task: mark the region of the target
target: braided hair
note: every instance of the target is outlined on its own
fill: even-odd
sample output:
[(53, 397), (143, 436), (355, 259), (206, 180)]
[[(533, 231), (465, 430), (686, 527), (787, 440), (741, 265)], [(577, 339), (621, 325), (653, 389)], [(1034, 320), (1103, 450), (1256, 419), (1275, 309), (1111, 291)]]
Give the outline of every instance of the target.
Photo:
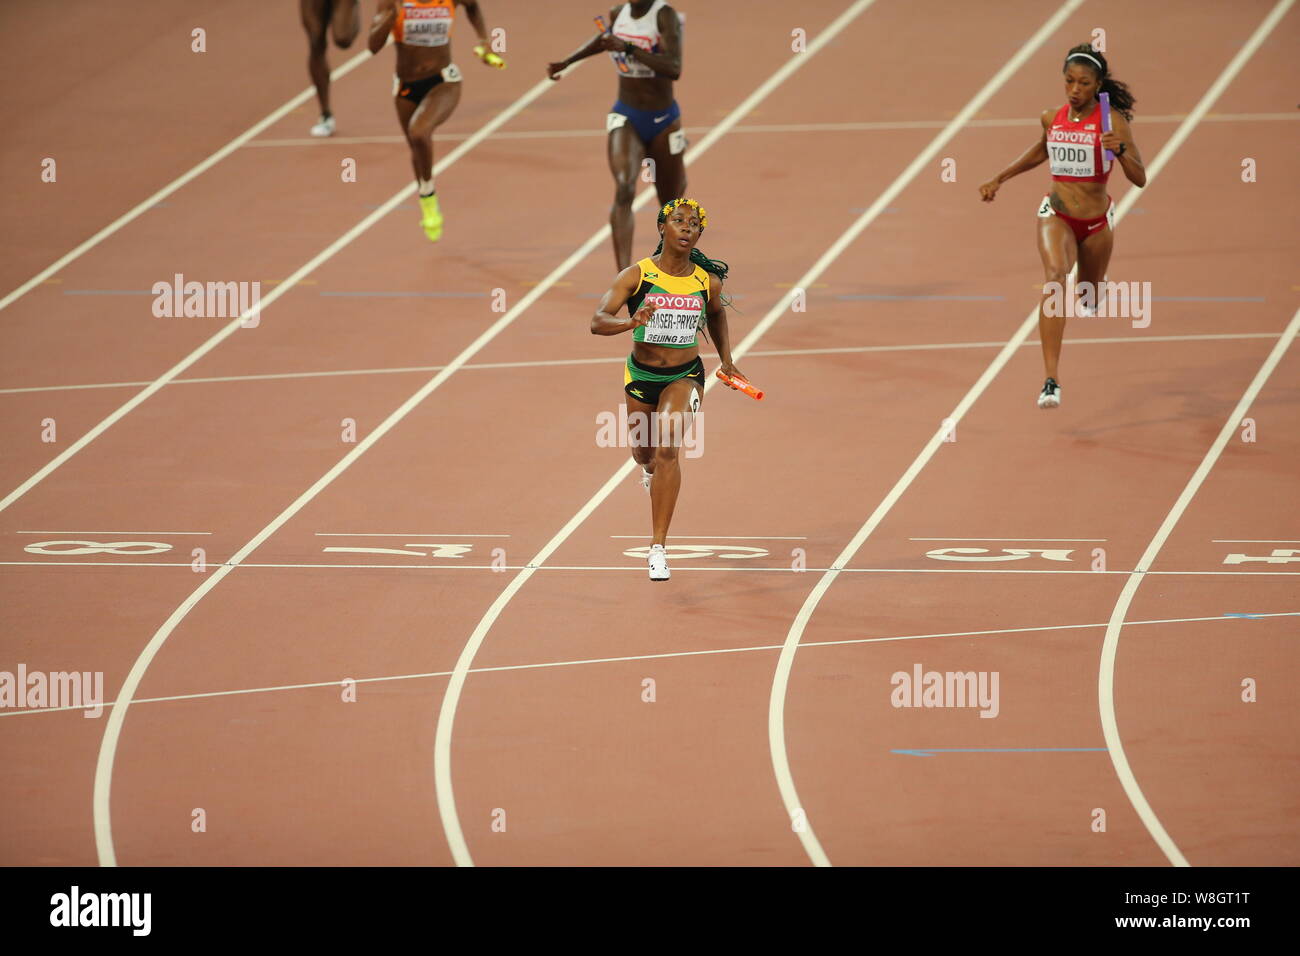
[[(688, 260), (723, 281), (728, 277), (729, 266), (725, 261), (709, 258), (697, 248), (692, 248)], [(701, 234), (708, 222), (706, 210), (696, 200), (687, 198), (678, 198), (664, 205), (659, 212), (657, 219), (658, 226), (662, 226), (673, 210), (680, 205), (686, 205), (695, 209), (699, 214)], [(720, 299), (724, 307), (733, 307), (731, 298), (724, 293)], [(663, 236), (661, 231), (660, 240), (652, 256), (658, 256), (663, 250)], [(704, 328), (702, 319), (700, 329)]]
[(1111, 77), (1105, 56), (1093, 48), (1091, 44), (1085, 43), (1071, 48), (1067, 55), (1063, 69), (1068, 68), (1071, 62), (1088, 67), (1097, 75), (1099, 88), (1098, 92), (1109, 94), (1111, 106), (1128, 120), (1132, 121), (1132, 108), (1136, 101), (1127, 85)]

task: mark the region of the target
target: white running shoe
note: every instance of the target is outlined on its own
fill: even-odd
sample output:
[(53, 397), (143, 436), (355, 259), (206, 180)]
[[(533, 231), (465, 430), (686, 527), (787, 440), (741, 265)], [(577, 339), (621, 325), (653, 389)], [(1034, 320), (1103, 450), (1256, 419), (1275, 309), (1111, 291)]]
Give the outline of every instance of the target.
[(1038, 398), (1037, 403), (1038, 407), (1044, 409), (1060, 407), (1061, 401), (1061, 388), (1054, 378), (1047, 378)]
[(327, 137), (332, 136), (335, 130), (335, 120), (332, 115), (328, 116), (322, 115), (317, 123), (311, 128), (310, 133), (313, 137)]
[(650, 549), (648, 556), (649, 577), (653, 581), (666, 581), (670, 577), (665, 548), (660, 544), (653, 544)]

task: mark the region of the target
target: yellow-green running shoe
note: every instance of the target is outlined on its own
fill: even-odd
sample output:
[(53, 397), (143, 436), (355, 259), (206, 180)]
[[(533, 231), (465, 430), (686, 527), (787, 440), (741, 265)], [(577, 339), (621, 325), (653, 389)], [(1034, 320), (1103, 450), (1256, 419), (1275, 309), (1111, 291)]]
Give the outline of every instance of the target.
[(437, 194), (435, 193), (426, 197), (419, 197), (419, 202), (423, 213), (421, 223), (425, 233), (430, 240), (435, 242), (439, 240), (442, 234), (443, 218), (440, 212)]

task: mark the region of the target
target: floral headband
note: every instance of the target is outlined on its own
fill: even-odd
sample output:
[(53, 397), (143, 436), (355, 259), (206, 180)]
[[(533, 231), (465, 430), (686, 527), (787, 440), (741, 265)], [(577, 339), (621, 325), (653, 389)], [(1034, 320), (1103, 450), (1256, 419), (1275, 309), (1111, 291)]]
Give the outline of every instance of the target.
[(707, 227), (708, 220), (706, 212), (700, 204), (695, 199), (680, 198), (670, 202), (663, 207), (658, 218), (661, 223), (678, 205), (686, 205), (692, 207), (698, 212), (700, 219), (700, 226), (701, 230)]

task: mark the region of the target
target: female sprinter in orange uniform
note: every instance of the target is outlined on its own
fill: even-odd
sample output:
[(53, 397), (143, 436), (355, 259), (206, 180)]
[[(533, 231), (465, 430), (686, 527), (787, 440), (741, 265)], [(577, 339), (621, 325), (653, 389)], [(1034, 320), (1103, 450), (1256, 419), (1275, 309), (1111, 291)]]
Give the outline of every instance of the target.
[[(665, 542), (680, 487), (678, 449), (703, 399), (704, 367), (698, 353), (697, 334), (705, 325), (722, 361), (722, 372), (740, 376), (732, 361), (722, 287), (728, 271), (727, 263), (707, 258), (695, 245), (708, 220), (704, 209), (693, 199), (675, 199), (664, 206), (658, 215), (659, 245), (653, 255), (621, 271), (591, 321), (592, 334), (613, 335), (633, 331), (633, 347), (625, 368), (624, 391), (629, 423), (658, 421), (649, 434), (658, 436), (656, 444), (632, 444), (634, 460), (642, 466), (642, 482), (651, 495), (653, 539), (648, 558), (650, 580), (669, 580)], [(626, 305), (627, 319), (616, 315)]]
[(329, 101), (330, 72), (326, 57), (327, 43), (327, 30), (332, 33), (336, 45), (345, 49), (351, 45), (360, 29), (360, 12), (357, 0), (299, 0), (301, 20), (309, 38), (309, 73), (315, 87), (320, 107), (320, 119), (310, 130), (312, 136), (321, 137), (332, 136), (335, 124)]
[(679, 15), (663, 0), (633, 0), (610, 9), (610, 32), (598, 34), (563, 61), (548, 64), (548, 77), (555, 81), (571, 63), (608, 50), (619, 72), (617, 99), (607, 117), (607, 156), (616, 187), (610, 218), (616, 266), (620, 271), (629, 267), (634, 231), (633, 202), (642, 162), (648, 155), (654, 162), (654, 181), (661, 206), (686, 193), (684, 154), (686, 142), (674, 93), (674, 82), (680, 78), (682, 67), (682, 39)]
[(434, 154), (432, 139), (434, 130), (451, 116), (461, 96), (461, 73), (450, 57), (450, 35), (457, 5), (463, 7), (481, 42), (473, 51), (488, 65), (503, 69), (506, 63), (488, 48), (488, 34), (478, 0), (379, 0), (378, 10), (370, 28), (369, 49), (375, 55), (384, 47), (390, 32), (397, 45), (397, 63), (393, 89), (399, 120), (409, 143), (422, 213), (421, 225), (430, 241), (439, 241), (443, 224), (433, 177)]
[[(1113, 204), (1105, 189), (1113, 164), (1105, 159), (1103, 149), (1111, 149), (1128, 179), (1138, 187), (1145, 186), (1146, 172), (1129, 125), (1134, 98), (1126, 85), (1111, 78), (1105, 57), (1086, 43), (1070, 49), (1064, 64), (1065, 90), (1068, 102), (1058, 110), (1047, 109), (1041, 115), (1042, 137), (1022, 156), (979, 189), (984, 202), (993, 201), (1001, 183), (1050, 159), (1053, 186), (1038, 208), (1038, 245), (1047, 283), (1057, 283), (1056, 289), (1065, 290), (1066, 278), (1077, 261), (1079, 286), (1089, 282), (1094, 291), (1105, 277), (1113, 246)], [(1046, 305), (1052, 295), (1046, 286), (1039, 312), (1039, 329), (1047, 379), (1036, 402), (1041, 409), (1059, 407), (1062, 395), (1057, 376), (1066, 316), (1049, 314)], [(1102, 133), (1099, 93), (1108, 93), (1112, 107), (1112, 132)]]

